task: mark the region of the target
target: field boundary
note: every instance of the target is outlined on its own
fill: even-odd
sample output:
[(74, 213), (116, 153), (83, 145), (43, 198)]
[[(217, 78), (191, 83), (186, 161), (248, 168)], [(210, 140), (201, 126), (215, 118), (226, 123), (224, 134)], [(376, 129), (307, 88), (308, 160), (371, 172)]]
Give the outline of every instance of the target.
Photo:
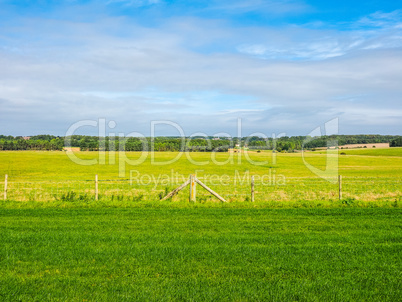
[[(194, 177), (194, 182), (205, 188), (207, 191), (199, 191), (197, 198), (189, 189), (189, 195), (183, 194), (176, 194), (179, 190), (183, 190), (190, 183), (190, 179), (183, 184), (180, 180), (174, 179), (167, 182), (154, 182), (150, 180), (146, 183), (136, 183), (129, 179), (103, 179), (97, 173), (92, 180), (74, 180), (70, 179), (50, 181), (41, 180), (25, 181), (13, 181), (12, 176), (6, 175), (0, 185), (3, 189), (3, 200), (28, 201), (103, 201), (107, 200), (134, 201), (163, 201), (167, 200), (176, 201), (207, 202), (205, 201), (238, 202), (250, 201), (263, 202), (273, 201), (277, 202), (302, 201), (344, 201), (350, 203), (357, 201), (402, 201), (402, 177), (361, 177), (339, 176), (337, 184), (332, 184), (320, 178), (296, 177), (287, 178), (285, 184), (252, 176), (248, 179), (228, 178), (224, 184), (216, 182), (212, 179), (206, 179)], [(169, 196), (169, 192), (176, 192)], [(181, 185), (177, 191), (177, 185)]]

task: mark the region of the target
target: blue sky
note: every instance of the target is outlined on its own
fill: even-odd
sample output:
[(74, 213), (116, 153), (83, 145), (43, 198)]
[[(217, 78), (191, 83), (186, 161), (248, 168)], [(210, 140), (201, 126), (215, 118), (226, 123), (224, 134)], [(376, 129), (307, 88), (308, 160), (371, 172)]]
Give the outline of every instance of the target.
[[(71, 0), (57, 1), (14, 1), (0, 0), (0, 133), (10, 135), (54, 134), (63, 136), (72, 124), (82, 120), (97, 120), (101, 118), (116, 122), (116, 127), (107, 131), (127, 134), (134, 131), (149, 135), (151, 121), (169, 120), (179, 125), (188, 136), (199, 131), (211, 135), (221, 132), (237, 134), (237, 119), (242, 119), (242, 135), (258, 132), (266, 134), (306, 135), (315, 128), (334, 118), (339, 118), (339, 130), (341, 134), (402, 134), (402, 1), (297, 1), (255, 0), (245, 1), (231, 0), (197, 1), (131, 0), (88, 1)], [(158, 129), (158, 135), (178, 135), (177, 131), (169, 126)], [(96, 129), (82, 128), (81, 133), (95, 135)]]

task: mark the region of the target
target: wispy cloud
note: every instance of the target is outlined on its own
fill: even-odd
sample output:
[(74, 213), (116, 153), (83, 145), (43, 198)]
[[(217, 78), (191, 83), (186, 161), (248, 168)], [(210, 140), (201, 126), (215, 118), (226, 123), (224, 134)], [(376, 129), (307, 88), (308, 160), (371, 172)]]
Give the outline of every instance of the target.
[(401, 28), (402, 22), (402, 10), (395, 10), (397, 11), (390, 12), (388, 13), (379, 11), (364, 17), (359, 20), (354, 25), (357, 27), (365, 27), (367, 26), (377, 28)]
[[(96, 11), (87, 7), (87, 11), (94, 11), (94, 18), (85, 22), (74, 18), (83, 10), (73, 6), (66, 17), (41, 17), (19, 16), (17, 21), (7, 22), (3, 20), (0, 32), (0, 128), (4, 134), (24, 134), (47, 133), (49, 128), (60, 135), (73, 123), (80, 119), (96, 119), (102, 117), (115, 120), (118, 126), (115, 132), (148, 131), (150, 120), (164, 119), (177, 122), (189, 133), (199, 131), (212, 134), (218, 131), (235, 132), (237, 118), (242, 118), (245, 132), (305, 134), (316, 126), (336, 116), (340, 117), (345, 133), (366, 133), (373, 130), (378, 133), (397, 133), (401, 118), (400, 102), (402, 75), (402, 50), (398, 14), (367, 16), (371, 20), (388, 20), (378, 28), (358, 26), (340, 30), (323, 26), (312, 29), (303, 25), (269, 26), (231, 25), (230, 21), (204, 17), (184, 16), (166, 17), (148, 27), (133, 17), (106, 15), (103, 10)], [(248, 11), (275, 2), (251, 1), (249, 9), (236, 0), (232, 5), (235, 11)], [(220, 9), (230, 5), (225, 0)], [(145, 5), (153, 4), (149, 1), (140, 1)]]
[(215, 10), (224, 11), (230, 13), (238, 13), (257, 12), (261, 12), (273, 14), (296, 13), (304, 12), (308, 10), (309, 6), (305, 2), (294, 0), (287, 0), (283, 1), (275, 0), (251, 0), (247, 1), (237, 0), (216, 0), (208, 2), (208, 9)]
[(365, 17), (348, 25), (343, 24), (343, 30), (326, 29), (324, 22), (314, 29), (306, 28), (299, 26), (286, 27), (275, 30), (267, 31), (265, 35), (249, 35), (254, 38), (254, 43), (250, 41), (246, 43), (238, 45), (236, 49), (241, 53), (247, 54), (261, 59), (300, 60), (322, 60), (354, 53), (358, 51), (372, 49), (377, 49), (398, 48), (402, 47), (402, 14), (400, 10), (389, 13), (378, 12)]
[(356, 49), (364, 42), (358, 38), (354, 40), (342, 39), (338, 39), (331, 37), (322, 37), (308, 42), (288, 43), (292, 45), (265, 45), (261, 44), (241, 45), (237, 47), (237, 50), (242, 53), (251, 55), (263, 59), (268, 59), (273, 60), (277, 59), (282, 60), (323, 60), (344, 55), (351, 50)]
[[(341, 56), (346, 54), (354, 50), (361, 49), (366, 43), (365, 38), (357, 33), (337, 33), (329, 31), (321, 31), (298, 28), (288, 28), (271, 35), (272, 39), (267, 39), (269, 42), (260, 41), (264, 43), (252, 44), (243, 44), (238, 46), (237, 50), (242, 53), (251, 55), (262, 59), (297, 60), (321, 60)], [(304, 39), (299, 39), (301, 35)], [(283, 34), (279, 37), (280, 32)]]
[(105, 3), (108, 5), (113, 4), (120, 4), (124, 6), (131, 7), (142, 7), (157, 4), (159, 4), (163, 2), (163, 0), (109, 0)]

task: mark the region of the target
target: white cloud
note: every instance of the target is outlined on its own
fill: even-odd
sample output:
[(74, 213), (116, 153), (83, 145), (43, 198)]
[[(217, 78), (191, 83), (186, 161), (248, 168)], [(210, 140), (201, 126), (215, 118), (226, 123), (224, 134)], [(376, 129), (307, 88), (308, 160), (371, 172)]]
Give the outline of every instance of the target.
[[(150, 120), (167, 119), (177, 122), (189, 133), (197, 131), (212, 133), (220, 131), (235, 133), (237, 117), (242, 117), (245, 131), (252, 132), (306, 134), (318, 125), (336, 116), (341, 116), (341, 125), (346, 125), (344, 131), (351, 133), (367, 133), (368, 129), (376, 129), (383, 133), (396, 133), (400, 127), (400, 102), (402, 75), (402, 54), (397, 45), (392, 49), (366, 49), (376, 41), (357, 32), (343, 33), (295, 28), (280, 29), (240, 28), (234, 30), (220, 21), (209, 27), (206, 21), (197, 19), (171, 20), (159, 28), (148, 28), (133, 24), (122, 18), (106, 18), (95, 23), (75, 23), (53, 20), (44, 21), (38, 20), (25, 21), (20, 29), (21, 38), (16, 38), (0, 49), (0, 103), (0, 127), (4, 134), (33, 134), (51, 129), (61, 134), (72, 123), (80, 119), (96, 119), (102, 117), (115, 120), (120, 128), (115, 131), (148, 131)], [(204, 51), (203, 47), (210, 44), (217, 45), (226, 44), (231, 51)], [(124, 35), (114, 35), (112, 28), (125, 28)], [(289, 60), (296, 57), (307, 59), (303, 61)], [(272, 59), (261, 61), (256, 55)], [(234, 51), (238, 44), (242, 53)], [(375, 36), (384, 45), (384, 38)], [(347, 55), (336, 57), (339, 52)], [(39, 36), (43, 39), (31, 39)]]

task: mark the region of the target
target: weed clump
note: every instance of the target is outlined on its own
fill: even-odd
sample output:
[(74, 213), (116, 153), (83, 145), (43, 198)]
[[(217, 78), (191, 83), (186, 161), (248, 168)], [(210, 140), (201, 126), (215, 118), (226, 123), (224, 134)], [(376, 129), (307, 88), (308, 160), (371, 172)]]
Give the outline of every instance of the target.
[(355, 203), (356, 199), (354, 198), (349, 198), (351, 197), (343, 199), (341, 201), (342, 204), (347, 206), (351, 206)]
[(54, 196), (57, 201), (70, 202), (81, 201), (88, 202), (92, 199), (91, 198), (88, 194), (77, 194), (77, 193), (73, 191), (69, 191), (69, 192), (63, 194), (59, 197), (56, 195)]

